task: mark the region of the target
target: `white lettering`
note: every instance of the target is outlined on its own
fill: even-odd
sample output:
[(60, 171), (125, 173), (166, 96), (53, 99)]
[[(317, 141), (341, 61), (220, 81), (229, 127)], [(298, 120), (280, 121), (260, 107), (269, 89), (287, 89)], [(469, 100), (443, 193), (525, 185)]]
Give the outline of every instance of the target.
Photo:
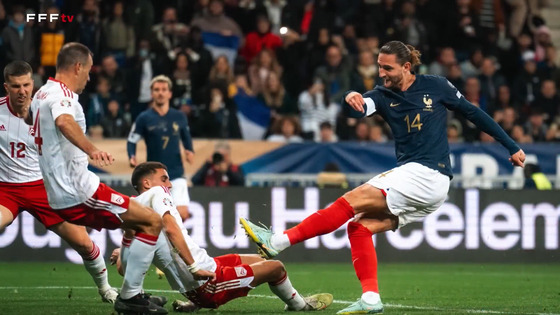
[(535, 240), (535, 235), (536, 221), (539, 216), (543, 217), (545, 222), (544, 229), (545, 249), (554, 250), (558, 249), (558, 235), (560, 215), (560, 205), (556, 210), (553, 205), (549, 203), (540, 203), (536, 205), (528, 204), (522, 205), (522, 219), (523, 223), (522, 236), (522, 249), (536, 249)]
[[(497, 202), (488, 206), (483, 212), (481, 218), (481, 236), (484, 243), (490, 248), (496, 250), (504, 250), (511, 249), (518, 242), (520, 237), (519, 233), (501, 233), (506, 235), (502, 237), (497, 235), (496, 232), (505, 232), (512, 231), (519, 232), (520, 226), (520, 220), (519, 215), (515, 208), (508, 204), (503, 202)], [(498, 219), (498, 217), (503, 217), (503, 219)]]
[[(285, 188), (278, 187), (276, 188), (272, 188), (271, 193), (272, 211), (271, 215), (272, 229), (274, 231), (283, 231), (287, 229), (287, 223), (298, 223), (319, 209), (319, 189), (314, 187), (304, 189), (304, 209), (288, 209), (286, 205), (287, 197)], [(319, 248), (319, 238), (315, 237), (305, 241), (305, 248)]]
[(409, 236), (404, 236), (401, 234), (401, 230), (397, 230), (393, 232), (386, 232), (386, 236), (388, 241), (391, 245), (397, 249), (404, 250), (411, 250), (419, 246), (423, 241), (424, 236), (422, 230), (412, 230)]
[(469, 189), (465, 191), (465, 217), (466, 224), (465, 235), (465, 244), (467, 249), (478, 249), (479, 247), (479, 191), (475, 189)]
[(450, 250), (455, 248), (463, 241), (463, 233), (451, 233), (447, 236), (441, 236), (439, 232), (452, 232), (463, 231), (465, 223), (460, 209), (455, 205), (448, 203), (444, 203), (436, 212), (429, 215), (424, 219), (424, 231), (427, 243), (432, 247), (439, 250)]
[(1, 234), (0, 232), (0, 248), (3, 248), (8, 246), (12, 244), (17, 237), (18, 236), (19, 228), (19, 217), (13, 221), (11, 225), (7, 226)]
[(240, 248), (249, 248), (249, 242), (247, 237), (235, 237), (243, 234), (243, 230), (238, 222), (241, 217), (247, 218), (249, 215), (249, 207), (247, 202), (238, 202), (235, 206), (235, 219), (233, 223), (235, 227), (234, 233), (230, 236), (225, 236), (223, 232), (223, 204), (220, 202), (211, 202), (209, 205), (209, 227), (208, 232), (210, 240), (214, 246), (221, 249)]

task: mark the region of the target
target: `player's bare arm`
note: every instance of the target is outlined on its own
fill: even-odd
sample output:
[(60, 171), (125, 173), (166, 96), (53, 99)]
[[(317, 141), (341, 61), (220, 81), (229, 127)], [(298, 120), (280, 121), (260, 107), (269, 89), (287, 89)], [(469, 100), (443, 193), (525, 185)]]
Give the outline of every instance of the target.
[(184, 238), (181, 230), (177, 223), (176, 219), (168, 212), (163, 215), (162, 219), (165, 232), (174, 249), (182, 259), (189, 267), (189, 271), (193, 274), (193, 277), (197, 280), (204, 280), (208, 279), (213, 280), (216, 278), (216, 273), (201, 269), (197, 266), (195, 261), (188, 247)]
[(114, 160), (111, 154), (100, 150), (93, 145), (87, 138), (80, 127), (71, 115), (67, 114), (63, 114), (56, 118), (55, 122), (56, 126), (69, 141), (87, 154), (92, 159), (95, 166), (101, 167), (111, 165)]
[(345, 101), (355, 110), (363, 113), (364, 111), (364, 106), (365, 102), (362, 95), (360, 93), (356, 92), (351, 92), (345, 97)]

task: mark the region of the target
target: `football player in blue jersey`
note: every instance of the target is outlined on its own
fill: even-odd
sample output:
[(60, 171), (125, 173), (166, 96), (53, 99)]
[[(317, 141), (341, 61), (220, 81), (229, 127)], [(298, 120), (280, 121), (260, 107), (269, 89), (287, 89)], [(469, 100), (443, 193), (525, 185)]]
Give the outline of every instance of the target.
[(524, 167), (525, 154), (491, 117), (470, 102), (450, 83), (444, 77), (429, 75), (416, 75), (413, 70), (420, 62), (420, 52), (410, 45), (397, 41), (391, 41), (382, 47), (378, 56), (379, 74), (384, 84), (364, 94), (348, 90), (342, 101), (346, 112), (351, 117), (359, 118), (378, 113), (389, 124), (395, 139), (395, 148), (397, 159), (397, 167), (375, 176), (366, 183), (345, 194), (326, 209), (319, 210), (293, 228), (280, 233), (273, 233), (268, 229), (262, 228), (244, 219), (240, 220), (250, 239), (257, 244), (262, 255), (270, 259), (286, 248), (313, 237), (334, 231), (350, 219), (347, 229), (351, 247), (352, 261), (363, 292), (360, 299), (336, 314), (380, 313), (384, 310), (379, 294), (377, 276), (377, 259), (371, 235), (390, 230), (394, 230), (421, 219), (438, 209), (445, 201), (452, 177), (447, 136), (447, 109), (460, 112), (481, 130), (492, 136), (508, 150), (511, 163), (515, 166)]
[(186, 178), (184, 178), (184, 170), (180, 146), (180, 141), (185, 149), (185, 158), (190, 165), (194, 160), (194, 152), (187, 118), (182, 112), (170, 107), (170, 101), (172, 97), (172, 82), (166, 75), (160, 75), (153, 78), (150, 85), (153, 105), (138, 116), (129, 134), (127, 145), (130, 166), (134, 167), (138, 164), (136, 158), (136, 143), (144, 137), (146, 143), (147, 161), (161, 162), (168, 167), (168, 171), (173, 187), (171, 192), (183, 221), (189, 217), (188, 206), (190, 201)]

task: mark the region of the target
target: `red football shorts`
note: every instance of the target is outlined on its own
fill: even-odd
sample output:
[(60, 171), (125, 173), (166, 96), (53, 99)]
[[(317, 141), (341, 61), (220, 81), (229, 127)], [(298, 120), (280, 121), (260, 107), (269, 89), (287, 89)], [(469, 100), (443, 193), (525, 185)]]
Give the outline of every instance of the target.
[(110, 229), (115, 229), (121, 226), (122, 220), (119, 215), (127, 211), (130, 201), (129, 197), (118, 192), (101, 182), (94, 195), (83, 203), (66, 209), (56, 210), (65, 220), (75, 224), (90, 227), (99, 230), (103, 228)]
[(32, 182), (26, 183), (0, 183), (0, 204), (8, 209), (13, 214), (14, 220), (18, 215), (20, 211), (27, 211), (32, 215), (47, 228), (64, 221), (58, 214), (58, 213), (49, 206), (46, 191), (42, 180)]
[(187, 298), (197, 305), (204, 308), (216, 308), (236, 298), (247, 296), (248, 292), (253, 289), (250, 285), (254, 278), (254, 274), (252, 268), (246, 264), (242, 264), (240, 256), (236, 254), (229, 254), (213, 258), (217, 262), (216, 275), (216, 280), (207, 282), (202, 286), (194, 290), (188, 291), (186, 294)]

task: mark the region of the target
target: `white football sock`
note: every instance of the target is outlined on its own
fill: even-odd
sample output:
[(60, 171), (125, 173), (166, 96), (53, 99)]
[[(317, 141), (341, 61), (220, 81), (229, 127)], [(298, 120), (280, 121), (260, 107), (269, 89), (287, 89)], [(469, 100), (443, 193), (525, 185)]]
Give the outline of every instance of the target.
[(362, 301), (363, 301), (369, 304), (375, 304), (379, 302), (380, 300), (380, 295), (377, 293), (372, 291), (368, 291), (364, 293), (363, 293), (361, 297)]
[(141, 233), (137, 233), (135, 238), (131, 243), (126, 266), (126, 270), (124, 276), (124, 281), (122, 286), (120, 295), (122, 299), (129, 299), (142, 292), (142, 287), (144, 278), (147, 271), (152, 262), (156, 246), (157, 236), (154, 236)]
[(130, 246), (132, 242), (133, 239), (130, 239), (123, 236), (121, 246), (120, 258), (121, 260), (121, 267), (124, 273), (125, 270), (126, 272), (126, 267), (129, 254), (130, 250)]
[(280, 233), (274, 233), (271, 238), (271, 244), (273, 248), (279, 251), (281, 251), (291, 246), (289, 239), (287, 235), (288, 234)]
[(92, 251), (86, 256), (82, 256), (83, 262), (85, 268), (91, 276), (98, 288), (102, 290), (106, 290), (111, 288), (108, 282), (108, 279), (106, 265), (103, 257), (100, 253), (99, 247), (93, 242), (93, 247)]
[(272, 292), (288, 305), (289, 308), (295, 310), (301, 310), (305, 307), (306, 303), (303, 298), (292, 285), (286, 273), (286, 275), (279, 281), (275, 283), (269, 283), (269, 286)]

